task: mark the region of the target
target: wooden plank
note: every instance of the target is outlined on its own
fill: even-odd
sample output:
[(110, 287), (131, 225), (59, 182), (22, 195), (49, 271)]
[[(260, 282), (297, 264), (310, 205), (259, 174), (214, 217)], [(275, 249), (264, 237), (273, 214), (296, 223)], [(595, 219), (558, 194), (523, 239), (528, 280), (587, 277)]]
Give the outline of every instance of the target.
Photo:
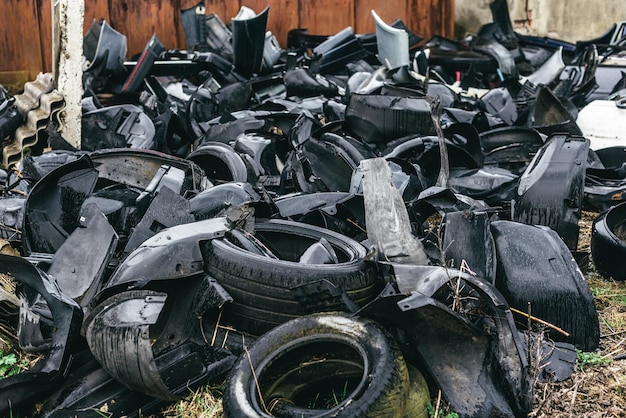
[(354, 29), (355, 22), (354, 9), (354, 0), (299, 0), (299, 28), (309, 28), (309, 33), (315, 35), (333, 35), (350, 25)]
[(245, 6), (252, 8), (255, 12), (260, 13), (266, 6), (270, 7), (268, 19), (268, 28), (276, 37), (280, 43), (281, 47), (285, 48), (287, 44), (287, 35), (290, 30), (298, 26), (298, 0), (249, 0), (245, 2)]
[(398, 18), (402, 19), (407, 24), (407, 0), (390, 0), (385, 2), (381, 2), (377, 0), (355, 0), (355, 33), (371, 33), (375, 32), (375, 25), (371, 13), (372, 9), (380, 16), (382, 20), (389, 24)]
[[(145, 47), (147, 43), (155, 33), (166, 49), (170, 49), (179, 47), (177, 32), (177, 17), (179, 12), (177, 0), (145, 0), (141, 1), (129, 0), (118, 0), (109, 2), (110, 25), (119, 32), (127, 36), (128, 42), (128, 58), (140, 53)], [(180, 46), (184, 48), (184, 40)]]
[[(240, 1), (207, 0), (205, 2), (206, 9), (206, 13), (209, 14), (213, 13), (219, 16), (224, 24), (228, 24), (233, 17), (237, 14), (242, 4)], [(247, 2), (244, 2), (244, 5), (247, 5)]]
[(23, 70), (29, 72), (31, 80), (35, 78), (38, 73), (42, 71), (43, 67), (41, 45), (38, 20), (36, 0), (22, 0), (20, 1), (5, 1), (0, 9), (0, 22), (3, 22), (0, 31), (0, 54), (1, 59), (0, 71)]

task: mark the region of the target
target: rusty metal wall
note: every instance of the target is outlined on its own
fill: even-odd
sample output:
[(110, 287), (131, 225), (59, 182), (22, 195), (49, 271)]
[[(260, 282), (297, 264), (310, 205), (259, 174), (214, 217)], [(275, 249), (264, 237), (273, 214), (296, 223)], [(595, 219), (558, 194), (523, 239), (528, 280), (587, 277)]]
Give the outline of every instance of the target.
[[(249, 0), (245, 1), (205, 0), (207, 13), (217, 13), (224, 22), (229, 22), (243, 4), (259, 12), (270, 5), (268, 29), (274, 32), (282, 46), (286, 44), (287, 32), (295, 27), (307, 28), (314, 34), (333, 34), (349, 25), (358, 33), (374, 32), (374, 25), (370, 12), (373, 8), (387, 22), (399, 17), (416, 33), (426, 38), (434, 34), (452, 36), (454, 28), (454, 0)], [(15, 0), (3, 2), (0, 14), (0, 82), (34, 79), (40, 71), (51, 71), (51, 0)], [(179, 11), (197, 4), (197, 0), (85, 0), (84, 33), (88, 30), (94, 19), (106, 19), (111, 26), (127, 36), (129, 57), (141, 51), (154, 32), (167, 48), (185, 48), (185, 41)]]

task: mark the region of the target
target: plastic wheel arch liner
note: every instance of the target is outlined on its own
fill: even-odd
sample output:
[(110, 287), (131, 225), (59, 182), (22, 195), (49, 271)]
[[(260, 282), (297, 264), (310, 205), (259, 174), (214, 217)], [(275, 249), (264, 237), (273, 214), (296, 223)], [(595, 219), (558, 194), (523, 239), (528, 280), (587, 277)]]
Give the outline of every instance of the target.
[[(593, 351), (598, 347), (600, 336), (599, 321), (593, 297), (589, 286), (577, 265), (569, 249), (554, 231), (545, 226), (536, 226), (507, 221), (491, 222), (491, 231), (495, 242), (497, 259), (496, 285), (511, 306), (522, 311), (527, 311), (529, 302), (533, 315), (569, 332), (569, 337), (551, 330), (548, 335), (553, 341), (565, 341), (584, 351)], [(526, 318), (522, 318), (522, 323), (526, 324)]]
[(623, 262), (626, 256), (625, 228), (626, 222), (626, 203), (622, 203), (602, 213), (595, 219), (592, 227), (591, 250), (594, 263), (600, 273), (606, 277), (610, 276), (617, 280), (626, 280), (626, 272), (623, 267)]
[[(438, 385), (454, 411), (464, 417), (505, 416), (525, 417), (532, 408), (532, 384), (528, 370), (528, 365), (524, 349), (506, 301), (496, 288), (480, 279), (458, 271), (432, 266), (414, 266), (385, 263), (391, 266), (399, 292), (389, 286), (379, 297), (356, 314), (376, 319), (384, 324), (402, 329), (411, 340), (411, 344)], [(484, 301), (483, 310), (488, 309), (491, 320), (491, 334), (478, 328), (462, 316), (434, 298), (435, 293), (449, 291), (446, 286), (451, 277), (460, 278), (477, 295)]]
[[(226, 218), (215, 218), (176, 226), (165, 229), (143, 242), (139, 247), (129, 254), (123, 263), (119, 265), (109, 280), (106, 286), (96, 297), (98, 301), (122, 290), (134, 288), (142, 288), (149, 282), (155, 280), (168, 280), (184, 278), (204, 272), (203, 258), (199, 243), (203, 241), (224, 236), (225, 232), (231, 229)], [(175, 264), (171, 260), (176, 260)]]
[(515, 201), (513, 207), (512, 216), (513, 220), (524, 223), (547, 226), (556, 231), (571, 250), (577, 250), (579, 229), (578, 222), (581, 214), (584, 191), (585, 170), (589, 145), (589, 140), (581, 137), (566, 135), (552, 135), (538, 152), (529, 166), (521, 176)]
[(72, 357), (72, 349), (77, 346), (80, 326), (83, 316), (81, 309), (74, 301), (61, 294), (53, 280), (26, 260), (22, 258), (0, 254), (0, 273), (9, 274), (19, 282), (33, 289), (43, 297), (51, 311), (54, 327), (51, 338), (50, 349), (47, 356), (32, 369), (0, 380), (0, 414), (4, 416), (10, 412), (15, 413), (23, 406), (30, 407), (39, 399), (55, 390), (57, 385), (64, 377)]
[[(170, 301), (170, 294), (146, 289), (125, 291), (108, 298), (95, 308), (86, 320), (86, 338), (91, 352), (107, 372), (130, 389), (162, 400), (177, 400), (185, 388), (191, 388), (201, 381), (206, 381), (224, 373), (230, 368), (235, 358), (226, 350), (199, 343), (201, 337), (194, 338), (194, 334), (200, 334), (198, 315), (196, 309), (196, 292), (199, 288), (193, 285), (189, 287), (178, 287)], [(173, 315), (167, 304), (187, 306)], [(195, 282), (201, 289), (202, 285), (200, 281)]]

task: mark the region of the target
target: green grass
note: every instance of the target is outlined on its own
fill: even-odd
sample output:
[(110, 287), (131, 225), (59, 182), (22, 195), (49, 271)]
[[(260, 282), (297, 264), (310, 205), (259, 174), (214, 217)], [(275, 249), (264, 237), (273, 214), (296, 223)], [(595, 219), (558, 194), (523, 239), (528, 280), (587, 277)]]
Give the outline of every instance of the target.
[(15, 353), (4, 354), (2, 350), (0, 350), (0, 378), (12, 376), (17, 374), (23, 371), (28, 369), (30, 365), (29, 361), (25, 359), (18, 359)]
[(591, 366), (603, 366), (611, 364), (611, 358), (603, 357), (601, 353), (595, 352), (584, 352), (580, 350), (576, 350), (577, 353), (576, 358), (576, 365), (580, 371), (583, 371), (586, 367)]

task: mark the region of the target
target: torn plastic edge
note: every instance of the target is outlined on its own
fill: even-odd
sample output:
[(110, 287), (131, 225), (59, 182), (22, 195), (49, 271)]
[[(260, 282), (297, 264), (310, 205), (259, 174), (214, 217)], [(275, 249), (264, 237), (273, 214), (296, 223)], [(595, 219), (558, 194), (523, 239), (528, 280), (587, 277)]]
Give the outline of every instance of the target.
[(32, 288), (44, 298), (52, 314), (54, 326), (52, 333), (50, 348), (47, 357), (30, 370), (0, 380), (0, 413), (4, 415), (10, 412), (14, 414), (24, 407), (30, 407), (37, 401), (55, 390), (58, 384), (64, 379), (78, 342), (74, 340), (77, 336), (83, 316), (81, 309), (77, 303), (62, 294), (53, 280), (26, 260), (22, 258), (0, 254), (0, 272), (11, 275), (15, 280)]

